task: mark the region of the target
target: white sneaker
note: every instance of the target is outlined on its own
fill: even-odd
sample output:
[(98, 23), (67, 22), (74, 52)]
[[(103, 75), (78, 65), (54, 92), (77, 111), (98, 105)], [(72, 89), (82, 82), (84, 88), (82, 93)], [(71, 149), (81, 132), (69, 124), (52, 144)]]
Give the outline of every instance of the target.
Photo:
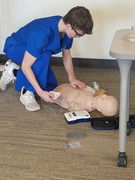
[(7, 90), (8, 83), (9, 85), (11, 82), (15, 82), (13, 81), (17, 79), (16, 78), (13, 73), (14, 68), (15, 69), (19, 69), (20, 67), (16, 64), (14, 63), (10, 60), (8, 60), (5, 65), (4, 68), (2, 75), (0, 79), (0, 86), (1, 90), (5, 91), (6, 90)]
[(21, 103), (24, 105), (27, 110), (31, 111), (35, 111), (40, 110), (40, 106), (35, 99), (33, 92), (27, 91), (23, 94), (24, 87), (22, 87), (20, 98)]

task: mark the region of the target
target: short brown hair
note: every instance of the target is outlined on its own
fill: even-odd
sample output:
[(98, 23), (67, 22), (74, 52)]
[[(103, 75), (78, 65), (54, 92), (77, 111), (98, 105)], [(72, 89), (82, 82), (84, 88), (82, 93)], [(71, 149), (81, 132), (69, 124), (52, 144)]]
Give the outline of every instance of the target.
[(92, 17), (89, 10), (84, 7), (80, 6), (77, 6), (75, 7), (70, 10), (69, 11), (63, 18), (64, 23), (67, 24), (69, 24), (67, 23), (71, 24), (71, 26), (79, 30), (82, 30), (84, 34), (90, 34), (92, 33), (93, 25), (94, 25)]

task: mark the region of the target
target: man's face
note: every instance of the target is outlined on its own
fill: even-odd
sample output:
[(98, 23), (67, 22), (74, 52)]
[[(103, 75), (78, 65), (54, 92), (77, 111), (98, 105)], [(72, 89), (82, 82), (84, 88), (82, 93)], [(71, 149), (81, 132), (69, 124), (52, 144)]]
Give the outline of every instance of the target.
[(74, 27), (69, 24), (67, 26), (66, 33), (69, 38), (73, 38), (80, 37), (84, 36), (84, 32), (83, 34), (82, 30), (78, 30), (74, 28)]

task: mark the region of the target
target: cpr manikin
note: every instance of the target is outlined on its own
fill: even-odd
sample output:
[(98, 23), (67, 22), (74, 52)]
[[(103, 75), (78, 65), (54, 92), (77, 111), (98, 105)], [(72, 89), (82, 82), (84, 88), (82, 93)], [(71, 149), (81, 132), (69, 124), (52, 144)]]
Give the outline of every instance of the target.
[(85, 89), (81, 90), (80, 88), (74, 88), (69, 84), (67, 83), (60, 85), (53, 90), (53, 91), (60, 92), (61, 94), (55, 101), (55, 103), (66, 109), (67, 109), (70, 111), (86, 110), (89, 112), (93, 112), (91, 111), (97, 110), (103, 114), (105, 116), (114, 116), (117, 114), (118, 110), (118, 102), (116, 98), (110, 95), (107, 95), (105, 90), (100, 90), (98, 85), (95, 81), (94, 84), (94, 88), (89, 87), (89, 86)]

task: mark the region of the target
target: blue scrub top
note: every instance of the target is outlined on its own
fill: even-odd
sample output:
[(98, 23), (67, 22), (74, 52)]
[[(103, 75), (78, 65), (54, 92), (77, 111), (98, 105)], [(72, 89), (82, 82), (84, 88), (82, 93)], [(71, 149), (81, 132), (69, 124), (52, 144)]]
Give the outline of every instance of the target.
[(70, 49), (72, 45), (73, 39), (74, 38), (70, 38), (65, 34), (61, 43), (60, 36), (58, 29), (58, 24), (60, 20), (63, 17), (59, 16), (52, 16), (50, 17), (36, 19), (26, 25), (18, 30), (18, 31), (13, 33), (8, 40), (8, 42), (9, 43), (5, 44), (4, 51), (6, 54), (6, 49), (7, 47), (10, 43), (10, 38), (12, 42), (13, 40), (20, 44), (24, 45), (26, 47), (26, 51), (27, 51), (33, 56), (37, 58), (41, 58), (44, 52), (47, 50), (51, 52), (51, 54), (55, 54), (60, 52), (64, 49)]

